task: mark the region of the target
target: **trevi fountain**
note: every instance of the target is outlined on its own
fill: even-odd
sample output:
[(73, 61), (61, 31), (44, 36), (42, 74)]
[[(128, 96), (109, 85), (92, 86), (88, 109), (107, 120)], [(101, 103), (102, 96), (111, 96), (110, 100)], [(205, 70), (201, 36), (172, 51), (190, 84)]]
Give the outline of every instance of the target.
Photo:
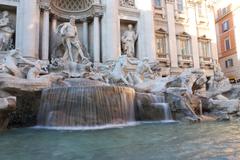
[[(47, 40), (44, 36), (48, 36), (43, 25), (42, 42), (42, 49), (53, 54), (48, 55), (44, 52), (40, 59), (28, 58), (28, 49), (17, 48), (17, 42), (13, 43), (13, 37), (18, 29), (10, 23), (9, 12), (5, 9), (1, 12), (0, 27), (0, 48), (1, 52), (0, 75), (0, 147), (0, 159), (9, 160), (71, 160), (106, 160), (110, 159), (121, 160), (136, 160), (211, 159), (234, 160), (240, 159), (240, 114), (239, 101), (240, 87), (232, 85), (224, 75), (217, 61), (213, 62), (213, 73), (211, 77), (207, 76), (205, 70), (194, 68), (185, 69), (181, 74), (163, 77), (159, 63), (146, 56), (139, 57), (135, 55), (148, 50), (137, 50), (136, 46), (140, 44), (135, 42), (141, 41), (143, 31), (136, 30), (135, 24), (124, 21), (125, 26), (119, 39), (121, 46), (121, 53), (115, 60), (99, 61), (98, 50), (101, 39), (95, 35), (87, 47), (85, 40), (79, 39), (79, 19), (78, 14), (67, 15), (63, 14), (55, 29), (55, 38), (50, 38), (51, 42), (56, 42), (51, 51), (46, 50)], [(97, 18), (93, 17), (93, 28), (99, 28), (98, 20), (102, 15), (97, 12), (103, 8), (97, 2), (91, 9), (96, 10)], [(49, 4), (45, 1), (43, 9), (49, 12), (45, 7)], [(89, 45), (93, 47), (93, 54), (90, 53)], [(25, 33), (28, 38), (34, 33)], [(110, 40), (104, 43), (115, 44)], [(58, 1), (52, 1), (54, 5)], [(94, 34), (98, 31), (94, 29)]]

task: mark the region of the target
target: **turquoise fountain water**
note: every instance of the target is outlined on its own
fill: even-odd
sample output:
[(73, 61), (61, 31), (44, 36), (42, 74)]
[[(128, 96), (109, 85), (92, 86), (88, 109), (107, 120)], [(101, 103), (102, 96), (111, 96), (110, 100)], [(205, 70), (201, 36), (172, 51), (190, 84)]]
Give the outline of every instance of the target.
[(28, 129), (14, 129), (0, 134), (0, 159), (3, 160), (236, 160), (240, 159), (240, 127), (239, 123), (206, 123), (193, 125), (176, 123), (174, 124), (146, 124), (133, 127), (88, 131), (60, 131), (50, 130)]

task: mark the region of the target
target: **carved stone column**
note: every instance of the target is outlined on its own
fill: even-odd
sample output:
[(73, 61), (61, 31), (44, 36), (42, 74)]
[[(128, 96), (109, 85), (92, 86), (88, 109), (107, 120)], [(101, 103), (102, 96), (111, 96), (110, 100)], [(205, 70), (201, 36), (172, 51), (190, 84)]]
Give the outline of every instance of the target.
[(94, 62), (100, 62), (100, 26), (99, 17), (100, 16), (96, 15), (94, 17), (94, 30), (93, 28), (94, 32), (94, 35), (93, 46)]
[(43, 10), (43, 26), (42, 41), (42, 60), (44, 60), (48, 61), (49, 55), (49, 9), (48, 7), (44, 7)]
[(117, 60), (121, 54), (121, 50), (120, 41), (121, 37), (120, 36), (120, 30), (119, 11), (119, 1), (117, 0), (101, 0), (102, 4), (107, 7), (106, 8), (104, 15), (101, 20), (101, 26), (102, 24), (101, 31), (101, 35), (102, 54), (102, 58), (103, 62), (105, 62), (111, 60)]
[(51, 21), (51, 36), (54, 36), (56, 34), (57, 22), (57, 17), (56, 16), (52, 16)]
[(177, 45), (176, 36), (175, 19), (175, 14), (174, 9), (175, 11), (175, 5), (173, 0), (167, 0), (166, 2), (167, 18), (168, 29), (169, 37), (169, 48), (171, 60), (171, 66), (173, 69), (178, 68), (178, 57), (177, 48), (176, 43)]
[(38, 59), (39, 57), (38, 51), (39, 49), (39, 45), (38, 47), (39, 41), (39, 25), (40, 13), (40, 9), (38, 5), (37, 0), (32, 0), (30, 1), (23, 1), (22, 8), (22, 12), (25, 13), (21, 15), (23, 16), (23, 21), (21, 22), (24, 27), (23, 27), (21, 35), (22, 37), (22, 43), (21, 41), (22, 47), (22, 54), (25, 58), (32, 59)]
[(87, 19), (84, 19), (83, 26), (83, 43), (87, 50), (88, 50), (88, 23)]
[(50, 32), (51, 34), (50, 41), (51, 39), (50, 44), (51, 47), (49, 48), (51, 48), (50, 53), (53, 54), (54, 54), (54, 48), (56, 44), (56, 36), (57, 22), (57, 18), (54, 14), (51, 18), (51, 31)]
[(188, 22), (189, 28), (187, 31), (189, 35), (190, 33), (191, 37), (191, 41), (189, 45), (191, 45), (191, 49), (190, 51), (192, 52), (190, 52), (193, 58), (192, 58), (193, 60), (194, 68), (200, 68), (200, 64), (199, 61), (200, 63), (199, 56), (200, 58), (199, 54), (198, 37), (199, 37), (197, 28), (198, 28), (196, 21), (197, 23), (195, 6), (194, 2), (188, 2), (188, 15), (193, 15), (189, 18)]

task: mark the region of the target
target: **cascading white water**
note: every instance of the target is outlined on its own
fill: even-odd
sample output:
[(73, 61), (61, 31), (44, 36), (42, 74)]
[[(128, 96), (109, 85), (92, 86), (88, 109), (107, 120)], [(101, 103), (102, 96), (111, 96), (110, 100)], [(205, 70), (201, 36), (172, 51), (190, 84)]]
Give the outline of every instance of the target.
[(43, 91), (42, 95), (40, 108), (38, 116), (38, 126), (64, 127), (91, 126), (95, 126), (113, 124), (124, 124), (135, 121), (134, 106), (134, 102), (135, 92), (133, 89), (125, 87), (103, 86), (93, 86), (89, 87), (66, 87), (46, 89)]
[(171, 110), (168, 103), (153, 103), (153, 106), (162, 110), (164, 114), (164, 118), (163, 121), (169, 121), (173, 120), (173, 119), (172, 115)]
[[(172, 113), (169, 105), (165, 100), (165, 96), (163, 95), (156, 95), (148, 93), (143, 93), (145, 94), (139, 93), (137, 95), (137, 101), (138, 111), (141, 116), (146, 117), (142, 120), (152, 120), (157, 121), (159, 120), (165, 122), (169, 122), (173, 121)], [(151, 115), (147, 114), (150, 113), (151, 113)]]

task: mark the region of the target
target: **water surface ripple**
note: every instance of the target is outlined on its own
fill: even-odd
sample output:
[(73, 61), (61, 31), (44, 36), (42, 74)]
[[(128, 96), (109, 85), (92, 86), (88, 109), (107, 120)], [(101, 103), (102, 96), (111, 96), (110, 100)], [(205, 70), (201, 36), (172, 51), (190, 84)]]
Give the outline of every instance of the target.
[(108, 129), (102, 130), (76, 131), (60, 131), (36, 129), (14, 129), (0, 134), (0, 159), (3, 160), (206, 160), (240, 160), (240, 124), (236, 123), (208, 123), (191, 125), (178, 123), (172, 124), (160, 124), (154, 123), (152, 124), (145, 124), (132, 127)]

